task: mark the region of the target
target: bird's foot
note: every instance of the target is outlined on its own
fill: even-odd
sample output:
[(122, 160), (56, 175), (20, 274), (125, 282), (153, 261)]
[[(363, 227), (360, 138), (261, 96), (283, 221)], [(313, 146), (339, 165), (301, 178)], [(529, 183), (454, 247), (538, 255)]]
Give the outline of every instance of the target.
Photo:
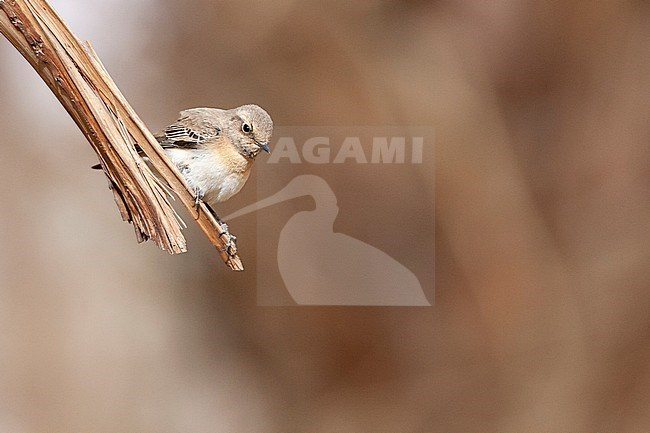
[(236, 242), (236, 237), (228, 232), (225, 233), (226, 236), (225, 249), (228, 254), (232, 256), (233, 254), (231, 252), (232, 247), (234, 247)]
[(206, 205), (211, 212), (215, 218), (221, 229), (220, 237), (225, 238), (224, 247), (225, 252), (231, 256), (236, 255), (233, 251), (236, 247), (236, 237), (229, 232), (229, 227), (220, 217), (210, 206), (206, 204)]
[(236, 237), (229, 232), (229, 227), (214, 210), (208, 203), (203, 203), (206, 207), (214, 217), (218, 224), (221, 230), (219, 234), (224, 240), (224, 251), (232, 257), (236, 254)]
[(196, 187), (194, 190), (195, 208), (198, 211), (200, 207), (200, 204), (204, 197), (204, 193), (200, 188)]

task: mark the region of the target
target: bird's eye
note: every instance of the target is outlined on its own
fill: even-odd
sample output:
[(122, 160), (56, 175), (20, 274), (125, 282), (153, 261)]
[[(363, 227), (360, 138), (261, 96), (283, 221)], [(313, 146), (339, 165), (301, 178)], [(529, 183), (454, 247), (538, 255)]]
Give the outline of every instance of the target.
[(245, 133), (250, 133), (252, 130), (252, 126), (247, 123), (243, 123), (242, 126), (242, 131)]

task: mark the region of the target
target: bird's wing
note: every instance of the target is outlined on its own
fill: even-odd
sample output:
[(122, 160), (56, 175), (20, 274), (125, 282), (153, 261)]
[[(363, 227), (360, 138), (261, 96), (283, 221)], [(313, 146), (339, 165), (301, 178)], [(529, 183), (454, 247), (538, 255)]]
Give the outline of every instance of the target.
[(154, 135), (163, 148), (195, 148), (207, 140), (221, 135), (221, 129), (211, 124), (201, 109), (189, 109), (181, 112), (180, 118), (174, 123), (168, 126), (161, 132)]
[(194, 129), (176, 123), (169, 126), (162, 132), (155, 135), (156, 138), (163, 148), (171, 148), (175, 147), (190, 148), (195, 148), (202, 143), (208, 138), (207, 135), (200, 132)]

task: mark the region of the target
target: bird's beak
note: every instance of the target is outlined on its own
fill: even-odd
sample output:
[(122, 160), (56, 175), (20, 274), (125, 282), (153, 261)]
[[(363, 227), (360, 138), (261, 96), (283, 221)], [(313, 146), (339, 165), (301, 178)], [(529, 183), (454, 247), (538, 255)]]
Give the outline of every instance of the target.
[(269, 147), (268, 144), (267, 144), (263, 142), (257, 142), (256, 140), (256, 143), (259, 147), (265, 151), (270, 154), (271, 152)]

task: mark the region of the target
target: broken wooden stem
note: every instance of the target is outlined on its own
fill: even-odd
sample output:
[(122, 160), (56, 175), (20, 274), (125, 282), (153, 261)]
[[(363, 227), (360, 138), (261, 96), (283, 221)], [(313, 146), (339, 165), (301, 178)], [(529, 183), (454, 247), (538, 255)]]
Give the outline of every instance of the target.
[[(81, 43), (45, 0), (0, 0), (0, 31), (34, 68), (72, 117), (98, 155), (123, 219), (133, 224), (139, 242), (151, 239), (162, 249), (174, 254), (186, 251), (186, 241), (181, 232), (182, 222), (169, 202), (168, 187), (172, 190), (192, 215), (196, 215), (194, 198), (181, 174), (169, 160), (161, 147), (116, 86), (90, 45)], [(234, 270), (244, 270), (233, 238), (228, 232), (227, 228), (216, 220), (205, 205), (201, 204), (196, 221), (217, 250), (227, 266)], [(141, 147), (162, 180), (157, 177), (136, 151), (135, 143)]]

